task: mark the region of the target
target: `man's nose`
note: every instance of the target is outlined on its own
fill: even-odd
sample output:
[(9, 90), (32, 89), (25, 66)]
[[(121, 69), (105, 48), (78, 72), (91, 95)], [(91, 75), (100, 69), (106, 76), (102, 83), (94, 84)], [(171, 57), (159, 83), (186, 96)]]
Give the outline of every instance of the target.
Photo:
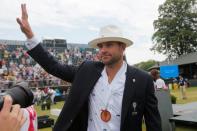
[(100, 52), (103, 53), (107, 51), (105, 46), (104, 45), (101, 49), (100, 47)]

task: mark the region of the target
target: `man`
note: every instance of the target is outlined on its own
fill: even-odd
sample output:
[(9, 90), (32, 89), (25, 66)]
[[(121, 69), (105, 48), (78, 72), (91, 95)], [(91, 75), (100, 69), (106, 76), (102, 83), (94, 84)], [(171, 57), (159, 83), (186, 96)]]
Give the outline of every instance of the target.
[(0, 111), (0, 131), (20, 131), (20, 130), (22, 126), (25, 122), (26, 120), (23, 114), (23, 112), (19, 105), (15, 104), (17, 105), (12, 105), (12, 98), (9, 96), (5, 96), (4, 99), (4, 103), (2, 109)]
[(29, 49), (28, 53), (49, 73), (55, 76), (72, 83), (71, 91), (54, 127), (54, 131), (132, 131), (142, 131), (142, 119), (145, 118), (146, 127), (148, 131), (161, 131), (161, 122), (159, 113), (157, 107), (157, 101), (154, 92), (153, 81), (150, 75), (127, 65), (123, 59), (125, 48), (131, 45), (132, 41), (122, 37), (120, 29), (114, 26), (108, 26), (101, 28), (100, 37), (91, 41), (89, 45), (95, 48), (99, 48), (99, 53), (101, 62), (97, 61), (98, 62), (88, 61), (84, 62), (78, 67), (61, 64), (50, 55), (36, 40), (28, 22), (28, 17), (25, 4), (22, 4), (22, 19), (17, 18), (17, 19), (22, 31), (26, 36), (28, 40), (27, 45)]

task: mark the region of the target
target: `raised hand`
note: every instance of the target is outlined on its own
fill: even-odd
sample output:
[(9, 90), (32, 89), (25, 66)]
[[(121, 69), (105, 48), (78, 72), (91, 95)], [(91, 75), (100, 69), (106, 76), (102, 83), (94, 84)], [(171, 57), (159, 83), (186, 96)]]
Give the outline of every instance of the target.
[(20, 25), (21, 30), (25, 35), (28, 39), (31, 39), (34, 35), (31, 28), (29, 23), (28, 20), (28, 14), (26, 8), (26, 4), (21, 4), (21, 8), (22, 14), (21, 19), (19, 18), (16, 19), (18, 24)]

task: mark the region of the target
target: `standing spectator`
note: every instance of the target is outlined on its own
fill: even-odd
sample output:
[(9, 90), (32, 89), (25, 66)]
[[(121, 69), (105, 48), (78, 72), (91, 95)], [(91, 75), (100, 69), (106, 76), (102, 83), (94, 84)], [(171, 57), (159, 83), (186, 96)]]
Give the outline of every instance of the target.
[(156, 69), (152, 69), (154, 70), (151, 70), (150, 74), (151, 74), (154, 80), (154, 85), (156, 90), (165, 89), (167, 89), (167, 87), (163, 79), (160, 78), (160, 74), (158, 70)]
[(194, 74), (193, 77), (195, 79), (197, 79), (197, 74)]
[(187, 81), (180, 75), (179, 76), (179, 85), (181, 97), (183, 99), (187, 99), (186, 94)]
[(48, 92), (50, 96), (51, 100), (51, 103), (54, 104), (55, 104), (54, 97), (55, 99), (55, 94), (56, 94), (55, 90), (51, 88), (49, 88)]

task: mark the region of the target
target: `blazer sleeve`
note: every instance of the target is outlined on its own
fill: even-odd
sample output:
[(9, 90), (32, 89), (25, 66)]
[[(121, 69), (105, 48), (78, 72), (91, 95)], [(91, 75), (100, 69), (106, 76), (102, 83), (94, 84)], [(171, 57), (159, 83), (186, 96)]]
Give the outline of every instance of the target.
[(62, 64), (53, 56), (46, 50), (40, 45), (42, 44), (38, 44), (35, 48), (32, 49), (27, 52), (36, 62), (50, 74), (59, 78), (63, 80), (65, 80), (69, 82), (72, 82), (75, 76), (76, 70), (77, 72), (78, 67), (64, 64)]
[(161, 122), (160, 114), (159, 114), (157, 98), (156, 99), (155, 93), (153, 81), (150, 76), (149, 78), (148, 76), (148, 87), (146, 89), (146, 100), (144, 114), (146, 126), (146, 130), (149, 131), (162, 131)]

